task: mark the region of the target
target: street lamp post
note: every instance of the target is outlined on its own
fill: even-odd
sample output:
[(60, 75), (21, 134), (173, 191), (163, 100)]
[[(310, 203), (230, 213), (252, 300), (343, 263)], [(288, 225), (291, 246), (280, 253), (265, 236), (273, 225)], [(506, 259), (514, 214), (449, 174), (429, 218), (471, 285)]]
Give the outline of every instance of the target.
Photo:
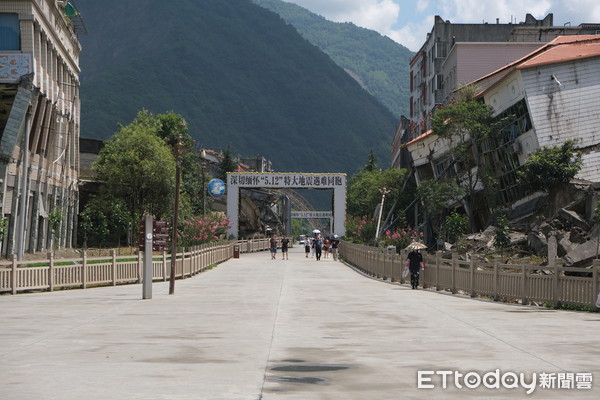
[(384, 204), (385, 197), (389, 192), (390, 194), (390, 190), (388, 190), (385, 187), (379, 190), (382, 194), (382, 198), (381, 205), (379, 212), (378, 221), (376, 231), (375, 238), (376, 242), (378, 238), (380, 233), (380, 227), (382, 215)]

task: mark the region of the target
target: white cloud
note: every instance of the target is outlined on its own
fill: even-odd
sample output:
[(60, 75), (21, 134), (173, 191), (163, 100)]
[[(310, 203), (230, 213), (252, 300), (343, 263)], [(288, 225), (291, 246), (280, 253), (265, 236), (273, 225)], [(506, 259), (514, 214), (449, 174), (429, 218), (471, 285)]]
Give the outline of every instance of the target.
[(596, 0), (577, 0), (579, 1), (559, 2), (554, 2), (561, 5), (559, 6), (565, 9), (560, 16), (554, 13), (555, 23), (558, 16), (563, 24), (570, 21), (573, 26), (579, 25), (581, 23), (600, 23), (600, 3)]
[(392, 0), (371, 0), (369, 1), (363, 0), (358, 8), (349, 9), (345, 12), (339, 15), (339, 22), (345, 22), (352, 21), (357, 25), (383, 33), (389, 30), (392, 25), (397, 21), (400, 8), (400, 6)]
[(453, 23), (496, 23), (496, 17), (501, 24), (523, 22), (527, 13), (531, 14), (538, 19), (542, 19), (549, 13), (554, 13), (554, 25), (560, 26), (569, 21), (573, 27), (585, 22), (600, 23), (600, 2), (596, 0), (488, 0), (484, 1), (478, 0), (403, 0), (283, 0), (299, 5), (336, 22), (352, 22), (359, 26), (375, 30), (414, 51), (418, 50), (433, 27), (434, 15), (439, 15), (445, 20), (449, 20)]
[(416, 5), (416, 9), (418, 12), (422, 12), (428, 9), (429, 7), (429, 1), (427, 0), (418, 0)]
[(449, 20), (454, 23), (483, 23), (481, 22), (495, 23), (497, 17), (500, 23), (506, 23), (510, 22), (517, 23), (523, 21), (527, 12), (539, 19), (544, 17), (552, 10), (552, 2), (548, 0), (538, 0), (534, 1), (522, 0), (499, 0), (491, 1), (469, 0), (442, 0), (440, 3), (440, 16), (446, 20)]
[(288, 0), (294, 3), (323, 16), (332, 21), (339, 22), (352, 22), (358, 26), (374, 30), (382, 33), (387, 30), (397, 21), (400, 7), (395, 0), (329, 0), (325, 1), (321, 0)]
[(415, 52), (418, 51), (425, 41), (427, 35), (431, 30), (433, 25), (434, 17), (433, 15), (429, 15), (421, 21), (415, 21), (414, 23), (410, 23), (398, 29), (391, 31), (387, 34), (391, 39), (401, 44), (410, 50)]

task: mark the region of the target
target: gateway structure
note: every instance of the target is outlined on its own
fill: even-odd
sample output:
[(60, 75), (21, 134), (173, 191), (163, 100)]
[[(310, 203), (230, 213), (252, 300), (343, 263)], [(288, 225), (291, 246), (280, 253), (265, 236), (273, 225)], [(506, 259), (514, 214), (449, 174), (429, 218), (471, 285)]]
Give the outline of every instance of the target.
[(227, 180), (227, 211), (230, 221), (230, 228), (227, 235), (237, 237), (239, 230), (238, 216), (239, 212), (240, 188), (279, 188), (302, 189), (333, 189), (334, 200), (333, 203), (333, 222), (332, 226), (335, 233), (341, 236), (345, 234), (346, 187), (346, 174), (335, 173), (228, 173)]

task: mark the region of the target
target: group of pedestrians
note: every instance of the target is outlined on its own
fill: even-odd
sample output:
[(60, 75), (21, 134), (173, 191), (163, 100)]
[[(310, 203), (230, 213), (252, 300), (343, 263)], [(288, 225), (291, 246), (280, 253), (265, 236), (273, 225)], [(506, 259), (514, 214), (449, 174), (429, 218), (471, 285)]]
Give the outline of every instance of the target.
[[(284, 236), (281, 241), (282, 260), (289, 260), (288, 253), (289, 246), (290, 240), (285, 236)], [(277, 247), (277, 240), (276, 235), (272, 235), (271, 239), (270, 240), (270, 247), (271, 259), (274, 260), (276, 259)]]
[(322, 238), (320, 234), (316, 234), (311, 238), (306, 240), (305, 247), (305, 255), (307, 259), (310, 253), (312, 253), (311, 257), (315, 257), (318, 262), (322, 257), (327, 258), (331, 255), (336, 262), (338, 258), (339, 237), (336, 235), (332, 235)]
[[(320, 234), (315, 234), (313, 238), (306, 238), (305, 245), (305, 253), (306, 259), (312, 251), (312, 257), (315, 257), (318, 262), (322, 257), (329, 258), (330, 253), (334, 260), (338, 261), (338, 250), (340, 239), (335, 235), (323, 239)], [(281, 241), (282, 260), (288, 260), (289, 258), (288, 252), (290, 242), (289, 238), (284, 235)], [(276, 235), (272, 235), (269, 246), (272, 260), (276, 259), (278, 245), (278, 241)]]
[[(320, 234), (315, 234), (313, 238), (306, 238), (305, 245), (305, 257), (308, 258), (309, 253), (319, 261), (324, 254), (326, 259), (331, 254), (336, 262), (338, 258), (339, 239), (336, 234), (331, 237), (326, 237), (324, 241)], [(405, 265), (410, 272), (411, 284), (411, 289), (417, 289), (419, 282), (420, 272), (424, 267), (422, 255), (417, 248), (413, 248), (408, 254)], [(288, 252), (290, 240), (284, 235), (281, 241), (282, 260), (289, 260)], [(270, 251), (272, 260), (276, 260), (277, 248), (277, 239), (276, 235), (272, 235), (270, 242)], [(600, 292), (598, 300), (600, 303)]]

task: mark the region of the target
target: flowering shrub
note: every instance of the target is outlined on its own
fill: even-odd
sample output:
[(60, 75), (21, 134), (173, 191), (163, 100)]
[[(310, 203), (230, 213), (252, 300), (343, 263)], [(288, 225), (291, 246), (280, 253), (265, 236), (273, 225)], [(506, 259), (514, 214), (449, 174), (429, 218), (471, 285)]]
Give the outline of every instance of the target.
[(409, 227), (392, 232), (388, 229), (381, 237), (383, 243), (387, 246), (395, 246), (397, 250), (403, 249), (407, 247), (412, 241), (422, 240), (423, 236), (423, 232), (419, 232), (414, 230)]
[(229, 228), (229, 221), (224, 214), (211, 213), (204, 216), (194, 217), (189, 220), (184, 221), (181, 236), (181, 246), (186, 247), (217, 241), (223, 238)]
[(375, 241), (375, 232), (377, 229), (377, 224), (374, 218), (367, 218), (367, 216), (360, 217), (349, 217), (346, 221), (346, 238), (354, 242), (368, 244), (373, 244)]
[[(355, 242), (370, 245), (375, 244), (376, 222), (374, 218), (368, 218), (364, 216), (362, 217), (349, 217), (346, 221), (346, 235), (345, 239)], [(422, 241), (423, 233), (409, 227), (393, 231), (387, 230), (384, 234), (379, 237), (381, 243), (387, 246), (393, 245), (399, 250), (407, 247), (413, 241)]]
[(352, 241), (360, 243), (368, 244), (372, 244), (375, 239), (375, 233), (377, 228), (374, 218), (369, 218), (365, 216), (360, 217), (350, 217), (346, 222), (346, 237)]

